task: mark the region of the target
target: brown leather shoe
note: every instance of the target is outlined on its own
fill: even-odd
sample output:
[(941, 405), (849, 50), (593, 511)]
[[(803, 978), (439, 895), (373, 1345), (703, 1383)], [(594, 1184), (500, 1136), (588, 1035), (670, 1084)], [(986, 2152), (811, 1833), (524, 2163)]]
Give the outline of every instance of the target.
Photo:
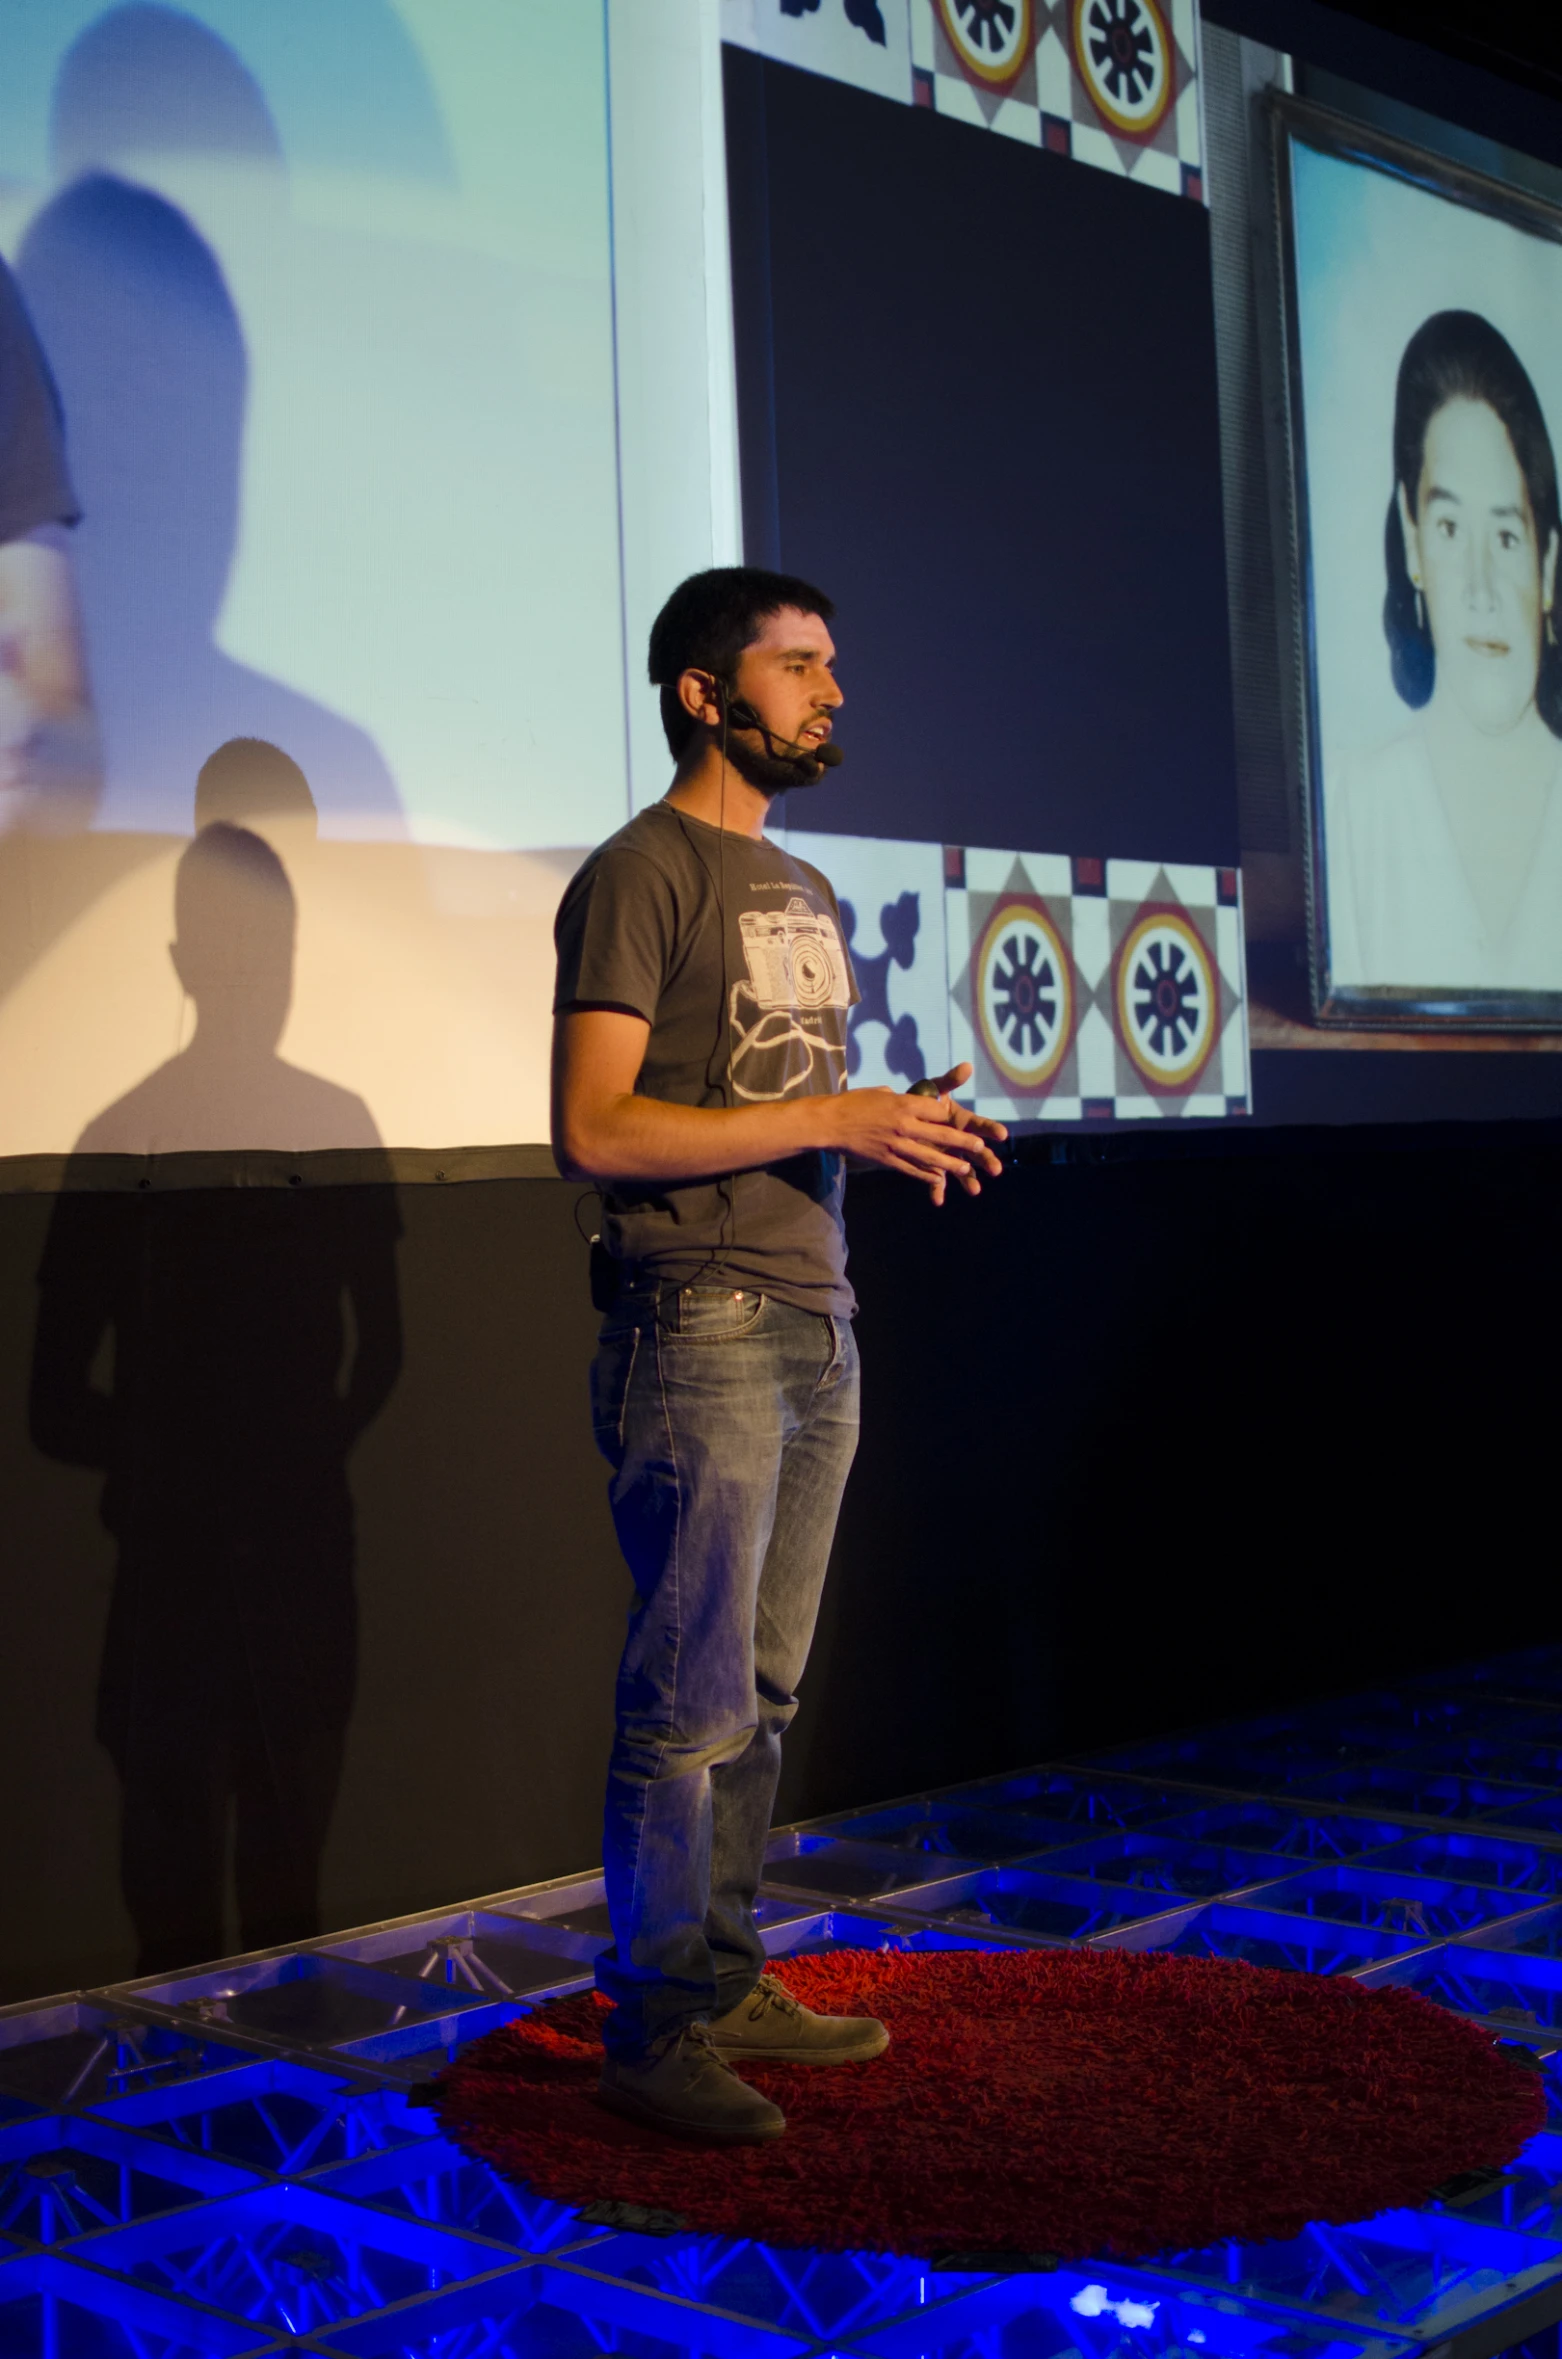
[(709, 2024), (710, 2042), (718, 2056), (756, 2063), (788, 2063), (822, 2065), (869, 2060), (882, 2054), (890, 2042), (887, 2028), (875, 2018), (822, 2016), (808, 2009), (778, 1982), (766, 1974), (742, 2003)]
[(605, 2060), (597, 2088), (597, 2102), (618, 2113), (672, 2135), (718, 2143), (763, 2142), (782, 2136), (786, 2125), (782, 2110), (742, 2080), (717, 2051), (706, 2025), (697, 2021), (659, 2040), (640, 2058)]

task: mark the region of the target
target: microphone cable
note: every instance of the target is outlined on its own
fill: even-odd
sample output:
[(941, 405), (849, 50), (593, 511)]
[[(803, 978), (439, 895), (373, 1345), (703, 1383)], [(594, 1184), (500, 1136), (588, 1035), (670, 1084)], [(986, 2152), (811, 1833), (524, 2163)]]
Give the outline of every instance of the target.
[[(726, 839), (725, 820), (729, 694), (725, 684), (716, 673), (711, 674), (721, 712), (721, 775), (718, 806), (718, 856), (714, 868), (690, 831), (684, 813), (676, 813), (688, 847), (715, 887), (721, 960), (721, 996), (714, 1039), (706, 1067), (707, 1091), (715, 1086), (720, 1071), (723, 1109), (733, 1111), (733, 1088), (730, 1064), (730, 1004), (731, 986), (726, 925)], [(688, 1282), (697, 1283), (712, 1272), (718, 1280), (725, 1275), (724, 1261), (736, 1247), (735, 1202), (736, 1173), (719, 1176), (716, 1183), (723, 1205), (721, 1233), (703, 1263)], [(727, 1064), (721, 1064), (724, 1047), (727, 1051)]]
[[(725, 821), (730, 713), (730, 699), (726, 684), (718, 679), (722, 720), (720, 748), (721, 768), (718, 815), (719, 839), (718, 870), (718, 920), (721, 942), (722, 1000), (717, 1051), (726, 1051), (721, 1068), (725, 1110), (733, 1110), (731, 987), (728, 956), (726, 889), (727, 852)], [(719, 1252), (723, 1259), (735, 1249), (735, 1191), (737, 1174), (729, 1172), (721, 1183), (726, 1194), (722, 1238)]]

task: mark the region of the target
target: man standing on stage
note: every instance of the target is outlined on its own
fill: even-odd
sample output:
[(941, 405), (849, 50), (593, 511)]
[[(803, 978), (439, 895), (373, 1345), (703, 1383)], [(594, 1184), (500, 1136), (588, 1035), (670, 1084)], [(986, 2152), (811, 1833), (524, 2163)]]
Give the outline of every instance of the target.
[(694, 575), (670, 597), (651, 631), (649, 667), (676, 767), (671, 789), (592, 854), (565, 892), (557, 923), (553, 1140), (559, 1168), (604, 1190), (604, 1248), (594, 1249), (594, 1294), (604, 1315), (592, 1384), (596, 1438), (614, 1471), (609, 1498), (637, 1593), (619, 1677), (603, 1847), (614, 1946), (598, 1961), (597, 1984), (610, 1999), (600, 2097), (614, 2109), (683, 2136), (758, 2141), (783, 2132), (783, 2113), (733, 2069), (744, 2061), (831, 2064), (879, 2055), (889, 2036), (873, 2019), (818, 2017), (767, 1976), (753, 1913), (786, 1727), (793, 1716), (857, 1426), (858, 1368), (841, 1212), (846, 1156), (920, 1178), (940, 1204), (951, 1176), (974, 1195), (1006, 1132), (951, 1102), (969, 1066), (942, 1076), (936, 1097), (845, 1087), (848, 1010), (857, 997), (834, 895), (825, 877), (762, 835), (773, 795), (815, 781), (840, 757), (829, 741), (838, 706), (828, 598), (803, 581), (749, 567)]

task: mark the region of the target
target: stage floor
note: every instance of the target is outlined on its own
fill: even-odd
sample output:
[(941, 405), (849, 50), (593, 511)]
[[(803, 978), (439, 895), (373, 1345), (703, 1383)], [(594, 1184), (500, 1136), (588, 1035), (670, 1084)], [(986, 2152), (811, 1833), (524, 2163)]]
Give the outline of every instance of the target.
[(1132, 2266), (949, 2275), (901, 2258), (809, 2254), (593, 2220), (519, 2193), (445, 2144), (410, 2094), (460, 2047), (542, 1996), (584, 1987), (606, 1930), (600, 1878), (564, 1879), (234, 1962), (0, 2011), (0, 2355), (154, 2359), (285, 2350), (434, 2359), (840, 2353), (886, 2359), (1398, 2359), (1416, 2350), (1483, 2359), (1554, 2327), (1562, 2308), (1562, 1647), (1208, 1732), (1129, 1747), (781, 1831), (772, 1841), (762, 1918), (773, 1955), (843, 1946), (912, 1949), (1059, 1943), (1158, 1948), (1411, 1986), (1532, 2051), (1545, 2075), (1551, 2122), (1506, 2173), (1471, 2174), (1431, 2206), (1267, 2245), (1224, 2244)]

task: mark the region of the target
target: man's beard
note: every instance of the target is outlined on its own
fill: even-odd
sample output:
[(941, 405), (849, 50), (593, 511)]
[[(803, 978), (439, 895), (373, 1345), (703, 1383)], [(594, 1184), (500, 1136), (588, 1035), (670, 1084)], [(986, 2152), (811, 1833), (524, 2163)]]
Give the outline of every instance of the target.
[[(759, 791), (772, 795), (796, 787), (816, 785), (826, 774), (828, 766), (798, 742), (781, 739), (773, 732), (750, 730), (742, 734), (730, 731), (724, 748), (728, 759), (744, 780)], [(798, 743), (798, 753), (788, 757), (768, 751), (770, 744)], [(761, 749), (745, 742), (745, 736), (759, 736)]]

